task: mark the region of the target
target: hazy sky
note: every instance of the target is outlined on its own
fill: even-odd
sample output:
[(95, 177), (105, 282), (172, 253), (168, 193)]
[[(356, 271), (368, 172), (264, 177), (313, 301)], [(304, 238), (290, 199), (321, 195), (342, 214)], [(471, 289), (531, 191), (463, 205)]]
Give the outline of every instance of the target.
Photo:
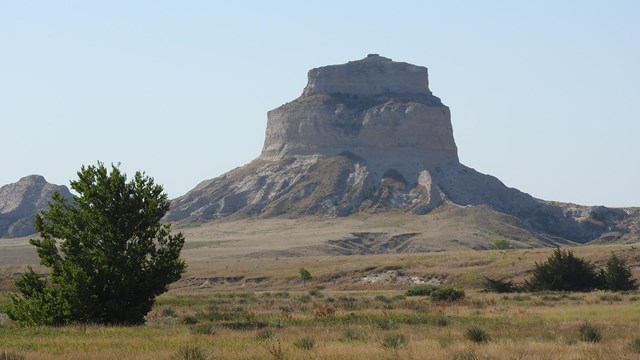
[(213, 178), (258, 156), (263, 144), (267, 111), (299, 96), (306, 83), (306, 73), (311, 68), (361, 59), (370, 52), (429, 68), (431, 90), (451, 108), (454, 133), (461, 162), (538, 198), (590, 205), (640, 206), (640, 2), (632, 1), (200, 1), (0, 1), (0, 136), (2, 143), (0, 186), (30, 174), (42, 174), (49, 182), (68, 185), (82, 164), (119, 163), (128, 174), (142, 169), (164, 186), (171, 198), (184, 194), (202, 180)]

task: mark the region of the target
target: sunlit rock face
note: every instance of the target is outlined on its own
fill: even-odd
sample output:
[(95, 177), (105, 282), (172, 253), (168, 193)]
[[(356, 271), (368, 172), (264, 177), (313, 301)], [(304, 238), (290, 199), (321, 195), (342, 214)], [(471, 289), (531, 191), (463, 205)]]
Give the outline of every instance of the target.
[(505, 214), (512, 220), (507, 226), (519, 226), (541, 238), (541, 244), (558, 244), (566, 240), (583, 243), (607, 236), (611, 239), (629, 239), (640, 235), (640, 211), (636, 209), (608, 209), (543, 201), (505, 185), (497, 178), (480, 173), (459, 163), (449, 110), (430, 90), (427, 68), (400, 62), (376, 55), (370, 55), (363, 59), (309, 70), (308, 83), (300, 97), (269, 112), (262, 154), (252, 162), (213, 179), (203, 181), (188, 193), (172, 201), (166, 220), (196, 222), (227, 218), (322, 215), (327, 216), (346, 216), (357, 212), (402, 211), (414, 214), (425, 214), (441, 206), (481, 206)]
[(321, 156), (328, 157), (347, 152), (366, 160), (371, 170), (382, 173), (389, 169), (398, 170), (409, 182), (417, 182), (421, 170), (432, 168), (438, 164), (450, 162), (458, 163), (457, 148), (454, 140), (449, 108), (429, 91), (427, 68), (400, 62), (376, 55), (370, 55), (363, 59), (345, 64), (322, 67), (310, 70), (308, 74), (308, 82), (301, 97), (269, 112), (265, 140), (261, 158), (267, 160), (277, 160), (289, 157), (310, 156)]
[(0, 187), (0, 237), (18, 237), (30, 235), (35, 232), (34, 225), (34, 217), (37, 212), (47, 209), (53, 193), (58, 192), (66, 198), (71, 199), (72, 195), (67, 187), (48, 183), (45, 178), (39, 175), (30, 175), (22, 178), (17, 182)]

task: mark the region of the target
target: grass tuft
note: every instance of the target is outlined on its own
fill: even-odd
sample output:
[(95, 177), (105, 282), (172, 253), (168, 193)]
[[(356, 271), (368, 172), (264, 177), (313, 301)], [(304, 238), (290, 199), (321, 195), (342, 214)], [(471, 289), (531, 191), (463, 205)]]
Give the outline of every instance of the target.
[(308, 336), (299, 339), (294, 342), (294, 346), (300, 349), (306, 350), (310, 350), (314, 348), (316, 343), (314, 338)]
[(584, 322), (580, 327), (579, 331), (580, 335), (580, 339), (585, 342), (597, 343), (602, 340), (602, 335), (600, 330), (594, 325), (588, 322)]
[(274, 331), (268, 328), (260, 331), (256, 334), (255, 339), (259, 341), (263, 341), (268, 340), (273, 338), (275, 334)]
[(465, 331), (465, 337), (469, 340), (475, 343), (486, 343), (490, 341), (490, 337), (486, 331), (482, 328), (478, 326), (472, 326)]
[(210, 358), (208, 353), (199, 347), (197, 346), (184, 346), (177, 351), (172, 357), (172, 359), (177, 360), (207, 360)]
[(22, 360), (26, 359), (26, 355), (24, 354), (14, 352), (5, 350), (4, 350), (0, 352), (0, 360)]
[(399, 334), (387, 334), (384, 338), (381, 344), (382, 347), (386, 349), (396, 350), (404, 347), (408, 345), (408, 340), (405, 335)]

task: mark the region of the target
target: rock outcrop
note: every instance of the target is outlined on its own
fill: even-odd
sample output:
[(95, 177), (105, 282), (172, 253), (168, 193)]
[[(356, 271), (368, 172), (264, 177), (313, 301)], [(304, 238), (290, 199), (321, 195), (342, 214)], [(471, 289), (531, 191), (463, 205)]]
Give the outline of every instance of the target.
[(18, 237), (30, 235), (35, 232), (34, 225), (34, 217), (37, 212), (47, 209), (53, 193), (58, 192), (63, 196), (71, 199), (72, 195), (67, 187), (48, 183), (43, 176), (36, 175), (32, 175), (21, 178), (18, 182), (0, 187), (0, 237)]
[(370, 55), (364, 59), (343, 64), (312, 69), (308, 75), (308, 83), (300, 97), (269, 112), (264, 146), (261, 155), (253, 162), (214, 179), (204, 181), (191, 191), (173, 201), (166, 219), (173, 221), (207, 221), (222, 218), (319, 215), (328, 216), (344, 216), (361, 211), (371, 212), (395, 209), (421, 215), (443, 205), (473, 206), (481, 205), (518, 218), (533, 232), (547, 239), (559, 238), (582, 243), (608, 236), (617, 239), (638, 236), (639, 209), (608, 209), (547, 202), (506, 186), (497, 179), (460, 164), (454, 139), (449, 109), (430, 92), (427, 69), (375, 55)]
[(315, 156), (330, 157), (345, 153), (355, 154), (366, 159), (368, 168), (382, 174), (388, 169), (394, 169), (403, 175), (408, 182), (418, 182), (420, 172), (444, 162), (458, 162), (457, 149), (454, 139), (449, 110), (428, 88), (428, 74), (426, 68), (398, 62), (375, 55), (371, 55), (364, 59), (345, 64), (312, 69), (308, 75), (308, 83), (301, 97), (269, 112), (264, 146), (260, 159), (272, 161), (303, 156)]

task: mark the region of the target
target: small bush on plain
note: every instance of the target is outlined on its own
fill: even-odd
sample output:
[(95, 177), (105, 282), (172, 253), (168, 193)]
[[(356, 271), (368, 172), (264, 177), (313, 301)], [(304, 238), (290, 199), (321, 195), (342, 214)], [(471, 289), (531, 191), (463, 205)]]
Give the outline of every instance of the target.
[(255, 339), (259, 341), (263, 341), (271, 339), (275, 335), (273, 331), (272, 330), (267, 328), (260, 331), (256, 334)]
[(629, 345), (629, 350), (634, 353), (639, 354), (640, 354), (640, 337), (635, 337), (637, 338), (632, 339)]
[(455, 301), (463, 299), (466, 296), (464, 290), (446, 287), (441, 287), (431, 292), (430, 296), (432, 300), (437, 301)]
[(407, 290), (406, 295), (409, 296), (430, 296), (432, 292), (438, 288), (438, 287), (431, 285), (417, 285)]
[(384, 337), (384, 338), (381, 344), (383, 348), (387, 349), (396, 350), (404, 347), (408, 345), (408, 340), (405, 335), (399, 334), (389, 334)]
[(589, 291), (599, 287), (602, 281), (594, 266), (590, 263), (580, 258), (574, 256), (573, 252), (556, 248), (551, 256), (543, 263), (536, 263), (532, 279), (526, 282), (525, 286), (532, 291)]
[(602, 341), (602, 335), (600, 329), (588, 322), (584, 322), (579, 329), (580, 339), (585, 342), (596, 343)]
[(483, 289), (488, 292), (503, 293), (509, 293), (520, 292), (521, 288), (515, 284), (511, 280), (497, 279), (493, 279), (485, 276), (483, 283)]
[(490, 249), (493, 250), (502, 250), (509, 249), (513, 246), (512, 245), (510, 240), (505, 238), (498, 238), (493, 241), (490, 245)]
[(294, 342), (294, 346), (300, 349), (306, 350), (310, 350), (314, 348), (315, 346), (315, 339), (307, 336), (299, 339)]
[(465, 337), (469, 340), (475, 343), (485, 343), (489, 341), (490, 341), (490, 337), (486, 331), (482, 328), (478, 326), (472, 326), (465, 331)]
[(0, 360), (23, 360), (27, 357), (23, 354), (5, 350), (4, 350), (0, 352)]
[(638, 289), (637, 282), (633, 277), (631, 270), (626, 265), (625, 261), (614, 255), (612, 255), (607, 262), (604, 272), (605, 289), (612, 291), (625, 291)]

